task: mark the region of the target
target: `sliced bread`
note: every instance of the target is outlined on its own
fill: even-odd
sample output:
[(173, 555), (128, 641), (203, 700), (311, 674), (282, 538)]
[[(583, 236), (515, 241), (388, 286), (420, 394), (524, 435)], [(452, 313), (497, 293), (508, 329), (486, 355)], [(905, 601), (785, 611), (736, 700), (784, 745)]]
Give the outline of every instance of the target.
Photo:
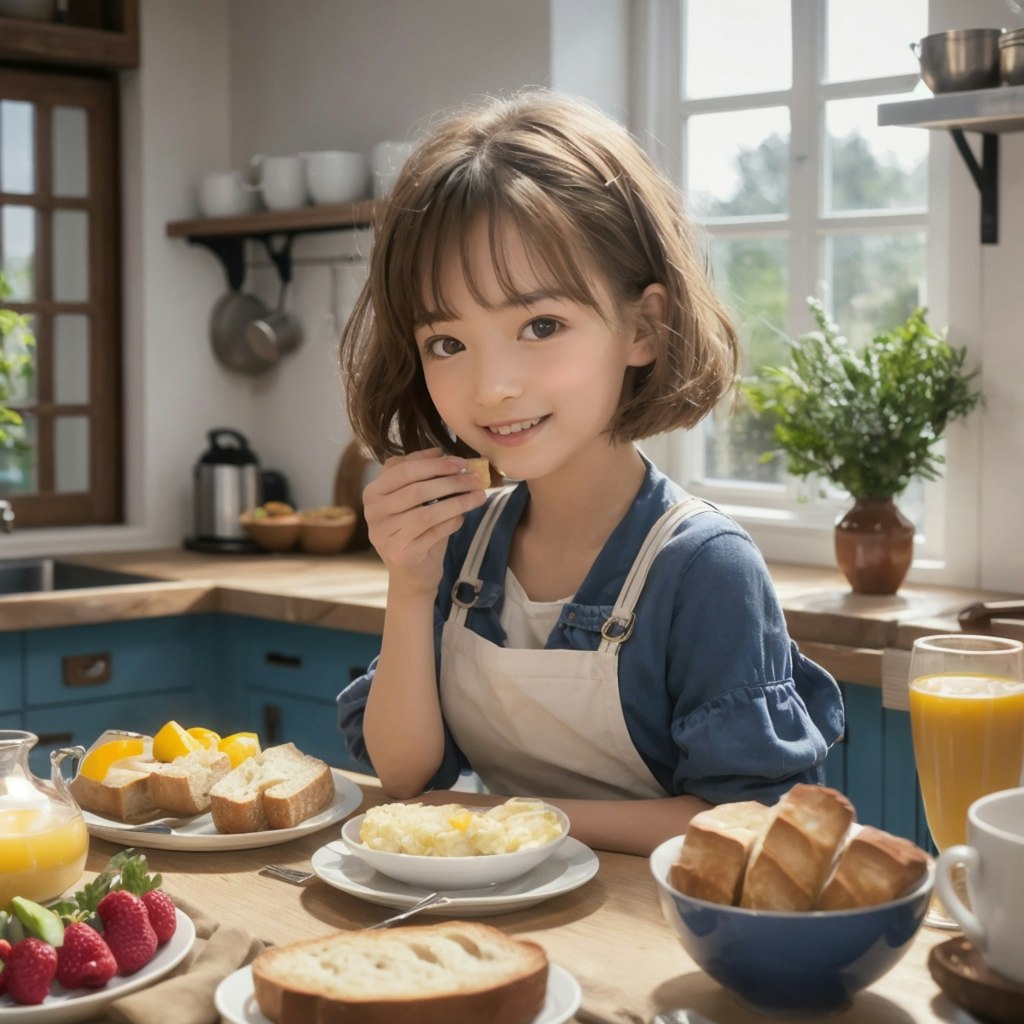
[(215, 826), (221, 832), (232, 834), (293, 827), (320, 811), (332, 799), (335, 792), (333, 776), (329, 767), (323, 760), (301, 753), (292, 742), (269, 748), (243, 762), (214, 784), (210, 791), (210, 808)]
[(156, 765), (148, 776), (148, 790), (151, 801), (166, 812), (181, 815), (191, 815), (203, 813), (210, 809), (210, 788), (231, 771), (231, 761), (227, 754), (206, 747), (179, 757), (169, 763)]
[(252, 963), (256, 999), (263, 1014), (276, 1024), (479, 1024), (528, 1024), (543, 1009), (547, 984), (548, 961), (544, 948), (531, 941), (512, 938), (489, 924), (455, 921), (427, 926), (398, 927), (385, 931), (348, 931), (265, 950)]
[(81, 808), (103, 816), (129, 822), (139, 822), (155, 816), (159, 811), (149, 795), (148, 778), (157, 762), (141, 759), (126, 759), (116, 763), (110, 768), (102, 782), (78, 775), (70, 782), (71, 793)]

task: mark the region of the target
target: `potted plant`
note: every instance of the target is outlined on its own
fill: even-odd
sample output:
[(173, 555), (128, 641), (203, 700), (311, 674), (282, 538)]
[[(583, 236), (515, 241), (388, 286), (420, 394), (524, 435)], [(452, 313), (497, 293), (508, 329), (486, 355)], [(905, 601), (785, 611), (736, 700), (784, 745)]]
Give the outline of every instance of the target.
[(792, 365), (762, 368), (755, 377), (740, 382), (740, 391), (757, 417), (771, 417), (777, 450), (762, 454), (764, 461), (784, 454), (789, 472), (800, 477), (817, 476), (849, 492), (855, 506), (837, 521), (835, 533), (837, 563), (857, 593), (894, 594), (912, 563), (914, 527), (894, 504), (913, 478), (937, 479), (944, 457), (934, 449), (949, 423), (968, 415), (983, 399), (974, 382), (977, 371), (965, 371), (966, 349), (953, 347), (927, 325), (925, 308), (915, 309), (903, 325), (877, 335), (860, 349), (853, 349), (828, 317), (820, 300), (807, 300), (818, 329), (789, 342)]
[[(11, 457), (27, 449), (27, 443), (17, 429), (23, 425), (23, 416), (9, 403), (19, 390), (19, 383), (30, 378), (32, 371), (32, 357), (31, 350), (35, 343), (27, 316), (0, 305), (0, 494), (3, 490), (5, 465)], [(0, 272), (0, 304), (10, 295), (10, 289), (2, 272)]]

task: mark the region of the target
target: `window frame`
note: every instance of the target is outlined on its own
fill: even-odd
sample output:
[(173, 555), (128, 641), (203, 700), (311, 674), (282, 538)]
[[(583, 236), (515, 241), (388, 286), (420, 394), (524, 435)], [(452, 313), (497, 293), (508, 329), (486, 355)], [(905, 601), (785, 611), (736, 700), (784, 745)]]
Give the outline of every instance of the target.
[[(38, 489), (33, 493), (8, 495), (20, 528), (97, 525), (123, 522), (123, 461), (122, 450), (120, 161), (118, 112), (119, 92), (116, 80), (107, 74), (27, 70), (0, 64), (0, 98), (33, 103), (36, 108), (35, 143), (36, 191), (27, 195), (0, 192), (0, 205), (31, 205), (36, 211), (36, 289), (31, 301), (6, 301), (8, 307), (33, 317), (36, 348), (33, 360), (36, 385), (35, 399), (17, 405), (18, 410), (37, 419)], [(84, 198), (53, 196), (50, 192), (51, 149), (50, 120), (52, 107), (63, 105), (84, 108), (88, 121), (88, 192)], [(87, 296), (85, 302), (55, 302), (52, 291), (51, 217), (58, 210), (86, 211), (89, 219)], [(56, 403), (54, 393), (54, 325), (57, 314), (85, 315), (89, 322), (89, 383), (87, 403)], [(86, 416), (89, 422), (89, 482), (85, 492), (55, 492), (54, 428), (58, 415)]]

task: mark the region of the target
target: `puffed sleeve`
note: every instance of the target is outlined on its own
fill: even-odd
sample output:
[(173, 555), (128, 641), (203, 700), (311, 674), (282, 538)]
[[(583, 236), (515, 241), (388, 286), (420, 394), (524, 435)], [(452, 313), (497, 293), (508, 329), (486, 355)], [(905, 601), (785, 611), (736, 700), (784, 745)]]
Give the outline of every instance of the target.
[(840, 690), (829, 672), (802, 656), (788, 635), (781, 607), (762, 557), (745, 533), (721, 532), (704, 543), (688, 565), (684, 599), (677, 606), (670, 672), (670, 686), (675, 702), (671, 732), (677, 753), (673, 779), (673, 792), (693, 794), (714, 804), (750, 798), (770, 803), (797, 782), (823, 783), (825, 755), (843, 731), (844, 718)]

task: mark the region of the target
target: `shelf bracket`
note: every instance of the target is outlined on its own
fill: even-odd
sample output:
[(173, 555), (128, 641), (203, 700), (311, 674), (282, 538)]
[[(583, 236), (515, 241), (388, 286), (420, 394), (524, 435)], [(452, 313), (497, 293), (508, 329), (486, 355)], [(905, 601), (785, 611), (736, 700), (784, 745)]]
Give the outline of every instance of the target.
[(950, 132), (979, 190), (981, 203), (981, 244), (996, 244), (998, 240), (998, 170), (999, 138), (997, 134), (989, 132), (981, 132), (982, 144), (982, 161), (980, 166), (961, 128), (951, 128)]
[(188, 238), (191, 244), (201, 245), (211, 250), (220, 261), (224, 269), (230, 288), (236, 291), (241, 289), (246, 271), (244, 255), (244, 238), (237, 236), (211, 235), (195, 235)]

